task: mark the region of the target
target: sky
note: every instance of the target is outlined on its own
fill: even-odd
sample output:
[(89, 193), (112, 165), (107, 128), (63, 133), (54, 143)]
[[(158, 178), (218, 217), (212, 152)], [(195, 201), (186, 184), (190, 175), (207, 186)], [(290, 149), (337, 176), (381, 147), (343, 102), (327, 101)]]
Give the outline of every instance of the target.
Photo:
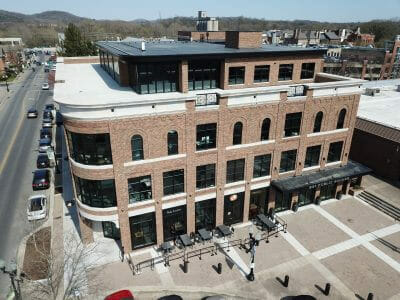
[(69, 12), (78, 16), (96, 19), (118, 19), (123, 20), (146, 19), (151, 20), (179, 16), (196, 16), (198, 10), (206, 10), (209, 16), (241, 16), (257, 18), (263, 18), (267, 20), (309, 20), (333, 22), (349, 22), (368, 21), (374, 19), (400, 18), (400, 0), (279, 0), (162, 0), (61, 0), (57, 1), (31, 0), (15, 0), (11, 1), (1, 0), (0, 9), (28, 14), (38, 13), (48, 10), (59, 10)]

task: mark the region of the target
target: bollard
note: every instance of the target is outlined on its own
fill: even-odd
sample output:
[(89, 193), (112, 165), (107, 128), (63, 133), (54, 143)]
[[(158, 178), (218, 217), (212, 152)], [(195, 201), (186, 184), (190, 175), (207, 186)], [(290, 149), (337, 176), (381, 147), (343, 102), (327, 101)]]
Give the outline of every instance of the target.
[(287, 275), (285, 275), (284, 284), (285, 287), (288, 287), (289, 283), (289, 276)]
[(329, 295), (331, 286), (330, 283), (326, 283), (324, 294), (327, 296)]
[(222, 263), (218, 263), (217, 268), (217, 273), (220, 274), (222, 273)]
[(188, 271), (188, 261), (185, 260), (184, 263), (184, 273), (187, 273)]
[(369, 293), (367, 299), (368, 300), (373, 300), (374, 296), (373, 297), (373, 293)]

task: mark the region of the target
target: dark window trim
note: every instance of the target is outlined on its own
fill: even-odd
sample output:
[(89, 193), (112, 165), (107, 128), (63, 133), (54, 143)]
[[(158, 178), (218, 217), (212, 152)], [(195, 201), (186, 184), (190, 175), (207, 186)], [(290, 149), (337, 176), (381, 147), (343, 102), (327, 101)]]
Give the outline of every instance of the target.
[[(74, 176), (76, 192), (82, 203), (91, 207), (105, 208), (109, 207), (113, 207), (117, 206), (115, 183), (113, 179), (101, 180), (93, 180), (85, 179)], [(106, 191), (108, 187), (108, 183), (112, 183), (111, 188), (112, 194), (107, 195)]]
[(314, 121), (313, 133), (320, 132), (322, 127), (323, 117), (323, 113), (324, 112), (320, 111), (316, 114)]
[(179, 136), (177, 131), (176, 130), (172, 130), (168, 132), (167, 137), (167, 141), (168, 155), (177, 155), (179, 152)]
[(300, 79), (312, 79), (314, 78), (315, 70), (315, 62), (310, 62), (308, 63), (302, 63), (301, 70), (301, 74)]
[(244, 180), (245, 162), (245, 158), (241, 159), (227, 161), (226, 181), (226, 183), (230, 183)]
[[(262, 177), (271, 175), (270, 174), (271, 160), (271, 154), (262, 154), (264, 155), (259, 155), (254, 157), (253, 177), (254, 178)], [(266, 167), (263, 166), (268, 166)]]
[(344, 142), (343, 141), (340, 141), (331, 143), (330, 142), (328, 154), (327, 163), (331, 163), (341, 161), (341, 157), (342, 155)]
[[(136, 134), (132, 136), (131, 141), (132, 160), (134, 161), (143, 160), (144, 158), (143, 143), (143, 139), (141, 135), (138, 135)], [(135, 142), (136, 140), (139, 141), (140, 145), (137, 145)]]
[(281, 158), (280, 162), (279, 173), (283, 173), (288, 172), (295, 171), (296, 167), (297, 153), (297, 149), (294, 149), (290, 150), (281, 152)]
[(293, 76), (294, 64), (280, 64), (279, 66), (278, 81), (288, 81), (293, 80)]
[[(146, 175), (144, 176), (136, 177), (128, 179), (128, 185), (129, 203), (135, 203), (152, 199), (152, 184), (151, 175)], [(146, 186), (145, 182), (147, 179), (150, 183), (150, 187)]]
[(262, 123), (261, 131), (261, 135), (260, 140), (262, 141), (269, 140), (269, 136), (270, 128), (271, 121), (270, 118), (265, 118)]
[(337, 124), (336, 129), (343, 129), (344, 127), (347, 111), (344, 107), (340, 112), (338, 116)]
[(269, 82), (270, 69), (270, 65), (258, 65), (254, 67), (254, 75), (253, 82), (256, 83), (264, 83)]
[(235, 67), (229, 67), (228, 73), (229, 71), (228, 78), (228, 85), (232, 85), (243, 84), (245, 83), (245, 66), (239, 66)]
[[(177, 169), (179, 170), (175, 170), (164, 172), (163, 175), (163, 195), (166, 196), (180, 193), (184, 193), (185, 189), (185, 184), (184, 169)], [(169, 180), (173, 180), (171, 184), (167, 184), (168, 179)]]
[(205, 165), (201, 165), (196, 167), (196, 189), (202, 189), (210, 187), (215, 187), (215, 169), (216, 165), (214, 164), (209, 164)]
[(196, 126), (196, 151), (201, 151), (209, 149), (215, 149), (217, 146), (217, 123), (208, 123), (206, 124), (200, 124)]
[(233, 136), (232, 145), (237, 145), (242, 144), (242, 137), (243, 127), (243, 123), (239, 121), (234, 124), (233, 132)]
[(302, 118), (302, 112), (296, 112), (294, 113), (287, 113), (285, 119), (284, 133), (284, 137), (298, 136), (300, 135)]
[(314, 146), (307, 147), (306, 152), (305, 160), (304, 164), (304, 168), (312, 167), (314, 166), (318, 166), (320, 163), (320, 158), (322, 145), (316, 145)]

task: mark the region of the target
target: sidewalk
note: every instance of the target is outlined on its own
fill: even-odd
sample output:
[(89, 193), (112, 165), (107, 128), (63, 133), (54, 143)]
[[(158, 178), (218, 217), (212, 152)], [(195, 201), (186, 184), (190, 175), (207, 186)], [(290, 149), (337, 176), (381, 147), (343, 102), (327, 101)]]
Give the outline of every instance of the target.
[(367, 191), (372, 193), (395, 206), (400, 208), (400, 188), (397, 187), (375, 176), (371, 175), (367, 175), (363, 177), (362, 183), (362, 187)]

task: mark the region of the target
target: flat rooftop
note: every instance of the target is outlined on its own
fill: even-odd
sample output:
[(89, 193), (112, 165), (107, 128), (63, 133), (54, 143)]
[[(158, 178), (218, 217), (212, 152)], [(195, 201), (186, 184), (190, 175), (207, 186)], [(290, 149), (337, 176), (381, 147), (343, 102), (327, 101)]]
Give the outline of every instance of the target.
[(393, 80), (386, 80), (370, 82), (363, 84), (363, 88), (379, 88), (381, 91), (374, 96), (370, 96), (363, 94), (361, 98), (357, 116), (364, 119), (390, 127), (400, 129), (400, 93), (397, 89), (397, 86), (400, 85), (400, 79)]
[(263, 45), (259, 48), (242, 48), (238, 49), (232, 48), (228, 48), (223, 44), (219, 44), (200, 42), (163, 41), (145, 42), (145, 51), (141, 51), (141, 42), (127, 42), (105, 41), (96, 42), (100, 47), (114, 55), (125, 57), (148, 57), (171, 56), (186, 56), (209, 55), (227, 55), (256, 54), (273, 54), (280, 55), (290, 53), (309, 53), (322, 54), (326, 52), (326, 49), (302, 48), (285, 46)]

